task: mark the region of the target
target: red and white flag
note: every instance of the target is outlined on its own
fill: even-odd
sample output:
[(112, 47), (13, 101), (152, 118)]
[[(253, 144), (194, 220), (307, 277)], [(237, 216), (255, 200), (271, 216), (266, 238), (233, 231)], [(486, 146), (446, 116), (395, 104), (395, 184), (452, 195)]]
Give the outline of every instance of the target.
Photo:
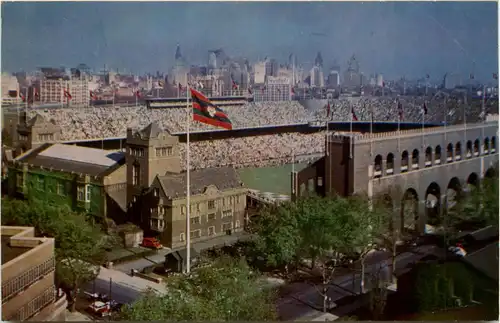
[(64, 92), (65, 99), (66, 97), (69, 101), (70, 100), (72, 99), (72, 95), (70, 94), (69, 90), (65, 89)]
[(97, 100), (97, 96), (94, 91), (90, 91), (90, 95), (92, 100)]
[(351, 108), (352, 120), (354, 121), (358, 121), (358, 118), (355, 112), (353, 107)]
[(19, 92), (19, 98), (21, 98), (23, 102), (26, 102), (26, 98), (24, 94), (21, 92)]
[(139, 98), (141, 97), (141, 93), (138, 89), (135, 93), (135, 95), (138, 99)]

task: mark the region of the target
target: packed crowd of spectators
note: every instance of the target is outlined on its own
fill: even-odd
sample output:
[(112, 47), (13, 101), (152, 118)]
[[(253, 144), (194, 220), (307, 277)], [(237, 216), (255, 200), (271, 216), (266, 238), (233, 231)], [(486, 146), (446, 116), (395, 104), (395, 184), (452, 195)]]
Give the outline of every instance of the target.
[[(294, 133), (194, 142), (190, 144), (191, 158), (191, 166), (196, 169), (229, 165), (237, 167), (257, 167), (290, 162), (293, 156), (301, 156), (317, 154), (324, 151), (324, 132), (318, 128), (318, 132), (310, 134)], [(100, 138), (125, 137), (127, 128), (142, 128), (154, 121), (172, 133), (184, 132), (186, 127), (187, 113), (186, 108), (162, 109), (148, 109), (144, 106), (134, 107), (120, 107), (99, 107), (83, 109), (66, 109), (33, 110), (29, 112), (33, 117), (37, 112), (62, 128), (61, 140), (66, 141)], [(307, 109), (296, 101), (290, 102), (269, 102), (249, 103), (242, 106), (228, 106), (223, 108), (231, 120), (234, 129), (273, 125), (295, 124), (327, 120), (328, 111), (324, 104), (317, 104), (315, 108)], [(424, 98), (399, 98), (397, 102), (394, 98), (347, 98), (333, 101), (330, 107), (330, 114), (328, 118), (332, 121), (351, 121), (352, 116), (351, 111), (355, 113), (359, 121), (369, 121), (373, 112), (373, 121), (397, 121), (399, 116), (398, 101), (403, 110), (402, 122), (422, 122)], [(427, 114), (424, 118), (426, 122), (443, 122), (456, 123), (462, 122), (465, 114), (468, 122), (477, 121), (481, 113), (481, 104), (477, 102), (469, 104), (460, 98), (447, 98), (446, 109), (444, 97), (436, 96), (431, 100), (426, 101)], [(192, 130), (209, 130), (215, 128), (193, 121), (189, 124)], [(495, 102), (487, 102), (487, 113), (499, 113)], [(184, 162), (186, 155), (186, 145), (181, 143), (181, 155)]]

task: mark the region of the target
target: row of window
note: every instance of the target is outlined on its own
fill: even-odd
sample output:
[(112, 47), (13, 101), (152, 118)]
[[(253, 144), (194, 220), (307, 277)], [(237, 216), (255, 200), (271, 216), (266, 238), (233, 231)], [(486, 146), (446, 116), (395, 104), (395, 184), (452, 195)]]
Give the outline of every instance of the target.
[(28, 136), (26, 135), (19, 135), (19, 141), (26, 141), (27, 143), (28, 139)]
[[(455, 144), (449, 143), (446, 149), (446, 159), (442, 161), (442, 155), (441, 146), (437, 145), (433, 152), (432, 147), (428, 147), (425, 151), (425, 167), (429, 167), (443, 163), (451, 163), (462, 159), (462, 145), (460, 141)], [(400, 172), (403, 173), (413, 170), (419, 169), (419, 150), (415, 149), (412, 153), (411, 158), (411, 164), (408, 151), (403, 151), (401, 155), (401, 165)], [(468, 159), (479, 156), (481, 155), (479, 138), (473, 142), (469, 140), (466, 144), (466, 149), (464, 159)], [(496, 152), (496, 138), (492, 137), (490, 142), (489, 138), (485, 138), (483, 145), (482, 154), (485, 155)], [(374, 162), (374, 177), (381, 177), (383, 174), (383, 159), (382, 155), (376, 155)], [(386, 166), (385, 175), (390, 175), (394, 173), (394, 154), (389, 153), (386, 158), (385, 162)]]
[[(233, 225), (232, 221), (227, 223), (223, 223), (221, 226), (221, 232), (226, 232), (233, 229)], [(190, 238), (192, 239), (196, 239), (201, 237), (202, 235), (202, 231), (201, 229), (197, 229), (190, 232)], [(212, 236), (217, 234), (216, 228), (215, 226), (211, 226), (207, 228), (207, 234), (208, 236)], [(183, 242), (185, 241), (185, 233), (181, 233), (180, 236), (180, 241)], [(236, 228), (239, 228), (241, 222), (237, 221), (236, 222)]]
[[(165, 229), (166, 221), (162, 219), (151, 218), (150, 223), (150, 225), (152, 229), (156, 229), (161, 231)], [(201, 220), (202, 216), (198, 214), (198, 216), (191, 217), (190, 222), (193, 225), (197, 225), (201, 224)], [(222, 220), (227, 218), (232, 217), (234, 211), (230, 210), (226, 210), (222, 212), (221, 216)], [(206, 223), (216, 220), (216, 213), (210, 213), (206, 215)]]
[(39, 134), (38, 136), (39, 142), (45, 142), (54, 141), (54, 134), (50, 133), (46, 134)]
[[(217, 208), (218, 207), (226, 207), (233, 206), (237, 204), (241, 204), (243, 200), (243, 195), (238, 195), (240, 196), (234, 196), (224, 197), (218, 200), (209, 200), (207, 203), (207, 209), (209, 210), (213, 210)], [(203, 211), (203, 204), (205, 203), (197, 203), (195, 204), (190, 206), (190, 210), (191, 214), (195, 209), (197, 213)], [(182, 215), (186, 214), (187, 208), (184, 204), (181, 207), (181, 213)]]
[[(92, 186), (88, 185), (77, 185), (77, 200), (79, 201), (90, 202), (92, 194)], [(55, 187), (55, 193), (61, 196), (66, 196), (71, 190), (71, 183), (67, 181), (57, 181)], [(47, 190), (54, 194), (52, 186), (46, 187), (45, 178), (44, 176), (38, 176), (34, 175), (34, 188), (39, 191), (43, 191)], [(20, 172), (16, 174), (16, 187), (19, 189), (25, 186), (24, 178), (24, 174)]]
[(156, 155), (156, 157), (161, 157), (172, 156), (173, 154), (173, 147), (168, 146), (170, 147), (165, 147), (157, 148), (155, 149)]
[(55, 262), (54, 258), (50, 258), (50, 259), (41, 264), (32, 267), (15, 277), (9, 280), (2, 283), (2, 301), (4, 302), (16, 295), (20, 292), (24, 290), (31, 285), (36, 282), (44, 276), (51, 272), (55, 270)]
[(15, 314), (7, 319), (10, 321), (22, 321), (26, 320), (35, 315), (42, 310), (46, 306), (54, 301), (56, 297), (56, 291), (53, 285), (50, 288), (46, 289), (43, 293), (36, 297), (24, 306), (19, 309)]
[(144, 157), (145, 155), (145, 149), (143, 148), (129, 148), (129, 154), (135, 156), (140, 157)]

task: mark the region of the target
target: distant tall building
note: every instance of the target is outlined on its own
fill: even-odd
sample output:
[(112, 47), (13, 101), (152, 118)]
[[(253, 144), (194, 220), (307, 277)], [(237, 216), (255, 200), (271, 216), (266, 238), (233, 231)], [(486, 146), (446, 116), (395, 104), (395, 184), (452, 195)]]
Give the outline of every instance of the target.
[(323, 67), (323, 60), (322, 56), (320, 52), (318, 52), (316, 57), (315, 60), (315, 65), (321, 67)]
[(382, 74), (377, 74), (376, 79), (376, 85), (380, 87), (383, 87), (384, 83), (384, 79)]
[(310, 72), (310, 86), (313, 87), (324, 87), (324, 77), (322, 69), (319, 65), (314, 65)]
[(258, 62), (254, 64), (254, 84), (264, 84), (266, 79), (266, 69), (265, 62)]
[(214, 69), (219, 68), (227, 64), (228, 58), (223, 49), (218, 49), (216, 50), (210, 50), (208, 53), (208, 69)]
[(343, 87), (352, 89), (357, 88), (358, 88), (362, 85), (363, 81), (361, 73), (359, 71), (359, 63), (356, 58), (355, 55), (352, 55), (348, 62), (348, 67), (345, 73), (344, 74), (344, 78), (342, 83)]
[(172, 80), (175, 84), (179, 84), (179, 82), (182, 86), (186, 86), (188, 81), (188, 76), (189, 68), (187, 65), (187, 63), (181, 53), (180, 45), (178, 44), (176, 48), (175, 55), (175, 62), (174, 66), (171, 71)]
[(18, 102), (22, 99), (19, 98), (19, 83), (16, 77), (7, 73), (2, 73), (1, 80), (2, 105), (7, 104), (13, 104)]
[(328, 76), (327, 81), (327, 86), (331, 88), (336, 87), (338, 87), (340, 84), (340, 73), (339, 71), (335, 69), (331, 69)]
[(90, 97), (88, 76), (78, 73), (67, 75), (66, 71), (55, 69), (47, 69), (43, 68), (41, 72), (45, 75), (40, 81), (40, 99), (41, 103), (50, 104), (57, 104), (82, 107), (88, 106)]

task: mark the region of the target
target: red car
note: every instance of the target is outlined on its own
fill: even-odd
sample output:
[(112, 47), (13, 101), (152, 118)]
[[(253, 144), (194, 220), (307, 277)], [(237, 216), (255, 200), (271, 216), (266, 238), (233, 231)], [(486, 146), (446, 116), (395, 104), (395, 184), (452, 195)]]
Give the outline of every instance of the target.
[(148, 248), (157, 249), (162, 249), (163, 247), (161, 243), (155, 238), (143, 238), (143, 240), (141, 246)]

